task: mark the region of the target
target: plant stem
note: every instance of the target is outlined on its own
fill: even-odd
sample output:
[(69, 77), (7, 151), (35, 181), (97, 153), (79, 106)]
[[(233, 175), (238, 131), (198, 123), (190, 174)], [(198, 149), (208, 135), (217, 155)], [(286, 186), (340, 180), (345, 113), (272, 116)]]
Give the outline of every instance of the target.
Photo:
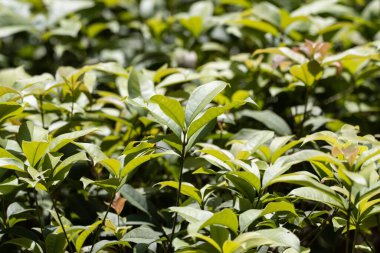
[(352, 246), (352, 253), (356, 252), (355, 251), (355, 245), (357, 240), (358, 230), (357, 226), (356, 225), (355, 229), (353, 241)]
[(346, 253), (349, 253), (350, 243), (350, 225), (351, 207), (351, 197), (352, 187), (350, 187), (348, 199), (348, 208), (347, 215), (346, 234)]
[(97, 240), (99, 236), (101, 227), (105, 224), (105, 221), (108, 214), (114, 198), (116, 193), (116, 190), (115, 190), (112, 195), (108, 205), (107, 208), (106, 212), (101, 223), (97, 228), (95, 233), (95, 237), (94, 239), (90, 250), (89, 253), (92, 253), (92, 251)]
[(70, 115), (70, 121), (72, 121), (74, 113), (74, 92), (72, 92), (71, 108)]
[(39, 203), (38, 200), (38, 196), (37, 191), (34, 187), (33, 190), (34, 188), (35, 201), (36, 209), (39, 222), (42, 236), (44, 238), (43, 228), (44, 226), (41, 216)]
[(304, 87), (306, 88), (305, 92), (304, 109), (302, 120), (300, 124), (299, 138), (300, 136), (301, 138), (304, 130), (304, 124), (307, 118), (307, 110), (308, 104), (310, 93), (310, 88), (308, 87)]
[(45, 128), (44, 114), (43, 105), (43, 95), (39, 95), (40, 112), (41, 117), (42, 127)]
[[(182, 148), (180, 160), (180, 164), (179, 181), (177, 192), (176, 205), (174, 206), (178, 207), (179, 205), (182, 184), (184, 163), (186, 156), (186, 141), (183, 141), (182, 146)], [(172, 249), (172, 243), (174, 238), (174, 234), (177, 221), (178, 214), (179, 213), (175, 212), (173, 220), (171, 236), (170, 235), (169, 248), (169, 253)]]
[(364, 241), (368, 246), (371, 250), (371, 252), (375, 253), (376, 252), (375, 249), (373, 249), (372, 245), (371, 245), (366, 237), (360, 230), (359, 228), (358, 234), (359, 232), (362, 237)]
[[(314, 231), (318, 231), (317, 232), (314, 237), (308, 244), (308, 246), (311, 246), (314, 242), (317, 239), (324, 229), (328, 224), (332, 218), (333, 218), (336, 211), (337, 210), (333, 209), (329, 216), (325, 219), (321, 225), (322, 226), (320, 226)], [(305, 238), (300, 242), (302, 243), (302, 241), (304, 241)], [(307, 238), (309, 238), (310, 237), (305, 237)]]
[(66, 240), (68, 244), (69, 250), (69, 252), (73, 253), (75, 252), (72, 247), (72, 246), (68, 237), (62, 221), (60, 215), (56, 206), (56, 201), (53, 199), (52, 198), (53, 207), (55, 211), (59, 222), (65, 236)]

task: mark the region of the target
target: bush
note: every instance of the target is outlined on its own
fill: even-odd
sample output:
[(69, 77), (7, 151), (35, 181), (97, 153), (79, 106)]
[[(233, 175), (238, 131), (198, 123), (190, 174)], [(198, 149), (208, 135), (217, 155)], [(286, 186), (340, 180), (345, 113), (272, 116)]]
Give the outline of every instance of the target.
[(0, 1), (0, 189), (2, 208), (0, 223), (0, 252), (212, 252), (229, 253), (252, 252), (375, 252), (378, 247), (380, 143), (378, 139), (379, 111), (380, 46), (379, 37), (380, 14), (378, 1), (274, 1), (170, 1), (78, 0), (26, 1)]

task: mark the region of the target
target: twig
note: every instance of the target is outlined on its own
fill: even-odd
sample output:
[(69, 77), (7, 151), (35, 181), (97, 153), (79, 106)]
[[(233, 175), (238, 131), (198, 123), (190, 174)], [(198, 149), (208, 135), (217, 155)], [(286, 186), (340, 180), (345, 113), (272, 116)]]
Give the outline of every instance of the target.
[[(179, 183), (177, 192), (176, 205), (174, 206), (178, 207), (181, 193), (181, 189), (183, 176), (182, 173), (183, 173), (184, 163), (186, 155), (186, 141), (183, 141), (182, 146), (181, 156), (180, 160), (180, 164)], [(172, 243), (174, 238), (174, 234), (177, 221), (178, 214), (176, 211), (173, 219), (172, 230), (169, 243), (169, 252), (172, 248)]]
[(72, 247), (72, 246), (68, 237), (62, 221), (60, 215), (56, 206), (56, 201), (53, 199), (52, 198), (53, 207), (55, 211), (59, 222), (65, 236), (66, 240), (68, 244), (69, 250), (69, 252), (73, 253), (75, 252)]
[(92, 253), (92, 251), (97, 240), (99, 236), (101, 227), (105, 224), (105, 221), (108, 214), (114, 198), (116, 193), (116, 190), (115, 190), (112, 195), (108, 205), (107, 208), (106, 212), (101, 223), (97, 228), (95, 233), (95, 237), (94, 239), (90, 250), (89, 253)]

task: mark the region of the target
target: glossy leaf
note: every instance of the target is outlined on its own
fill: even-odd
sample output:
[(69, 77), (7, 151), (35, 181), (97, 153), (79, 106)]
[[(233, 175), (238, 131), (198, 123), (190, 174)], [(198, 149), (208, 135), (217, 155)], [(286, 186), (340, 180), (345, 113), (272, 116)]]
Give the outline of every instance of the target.
[(183, 129), (184, 129), (184, 125), (185, 117), (184, 111), (181, 105), (177, 100), (161, 95), (155, 95), (150, 98), (150, 101), (158, 104), (163, 112), (174, 121)]
[(212, 100), (216, 95), (223, 91), (227, 84), (221, 81), (214, 81), (209, 83), (201, 85), (194, 90), (191, 94), (187, 103), (185, 111), (185, 121), (187, 125), (190, 125), (194, 119)]

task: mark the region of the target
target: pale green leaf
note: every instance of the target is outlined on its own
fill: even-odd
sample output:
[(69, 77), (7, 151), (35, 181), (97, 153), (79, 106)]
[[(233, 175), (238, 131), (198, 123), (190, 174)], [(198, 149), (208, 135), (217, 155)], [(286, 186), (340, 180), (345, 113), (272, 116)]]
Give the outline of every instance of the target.
[(281, 135), (288, 135), (292, 132), (288, 124), (279, 116), (275, 113), (271, 111), (268, 110), (260, 111), (244, 110), (239, 113), (243, 116), (249, 117), (254, 119), (260, 122), (270, 129)]
[(194, 16), (187, 18), (183, 18), (179, 20), (180, 22), (185, 28), (191, 32), (194, 37), (198, 38), (202, 30), (203, 19), (199, 16)]
[(187, 125), (189, 126), (197, 115), (209, 104), (216, 95), (223, 91), (227, 84), (227, 83), (220, 81), (214, 81), (202, 85), (196, 88), (191, 94), (187, 103), (185, 111), (185, 120)]
[(166, 151), (166, 152), (150, 154), (136, 157), (125, 165), (123, 169), (120, 172), (120, 177), (122, 178), (130, 173), (135, 169), (142, 164), (155, 158), (167, 155), (177, 155), (175, 152), (171, 151)]
[(49, 142), (31, 142), (23, 141), (22, 143), (22, 147), (24, 154), (26, 157), (28, 161), (31, 166), (35, 166), (39, 161), (45, 154), (49, 146)]
[(308, 187), (301, 187), (296, 189), (295, 189), (290, 192), (289, 195), (293, 195), (307, 200), (319, 202), (321, 203), (340, 208), (342, 208), (342, 203), (335, 198), (331, 197), (331, 195), (327, 194), (323, 191), (319, 190), (318, 188)]
[(225, 106), (219, 107), (213, 107), (206, 110), (199, 118), (195, 120), (190, 124), (187, 136), (189, 138), (196, 132), (204, 126), (209, 122), (220, 115), (233, 108), (237, 106), (241, 106), (245, 103), (242, 101), (235, 101)]
[(158, 104), (162, 111), (175, 122), (183, 129), (184, 129), (185, 114), (183, 109), (181, 105), (178, 101), (178, 100), (163, 96), (164, 95), (155, 95), (150, 98), (151, 103), (152, 102)]
[[(192, 184), (184, 182), (182, 182), (181, 189), (181, 194), (183, 194), (190, 197), (195, 200), (200, 204), (202, 203), (201, 195), (198, 189), (193, 186)], [(179, 185), (179, 183), (174, 181), (166, 181), (158, 183), (160, 186), (160, 188), (162, 188), (167, 186), (172, 187), (176, 189), (178, 189)]]
[(278, 32), (277, 28), (269, 23), (263, 21), (248, 19), (244, 19), (236, 21), (232, 22), (234, 23), (253, 29), (264, 32), (265, 33), (269, 33), (275, 36), (279, 35), (278, 34)]
[(82, 248), (83, 245), (88, 237), (102, 222), (100, 219), (99, 221), (97, 221), (91, 225), (86, 227), (83, 231), (77, 238), (75, 242), (75, 247), (78, 253), (79, 252), (80, 252)]
[(321, 78), (323, 69), (317, 61), (312, 60), (308, 62), (301, 65), (296, 65), (292, 66), (289, 70), (292, 75), (301, 81), (307, 86), (311, 86), (315, 84), (315, 82)]
[(233, 253), (239, 253), (248, 252), (248, 250), (261, 246), (266, 245), (272, 247), (290, 247), (294, 249), (298, 252), (300, 252), (300, 240), (291, 232), (284, 228), (276, 228), (274, 229), (266, 229), (260, 230), (253, 232), (244, 233), (235, 238), (233, 241), (239, 244), (241, 246)]

